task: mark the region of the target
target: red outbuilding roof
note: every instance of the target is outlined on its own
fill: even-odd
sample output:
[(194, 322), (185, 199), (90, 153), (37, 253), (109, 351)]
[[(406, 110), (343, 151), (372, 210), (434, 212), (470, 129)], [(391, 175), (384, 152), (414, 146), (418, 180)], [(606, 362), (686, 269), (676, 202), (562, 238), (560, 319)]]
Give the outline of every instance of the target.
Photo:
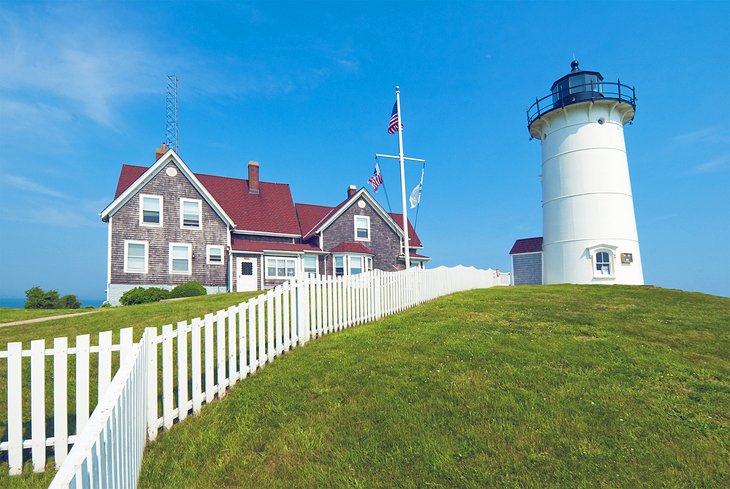
[(359, 253), (364, 254), (375, 255), (375, 253), (361, 243), (355, 242), (342, 242), (337, 246), (330, 251), (334, 253)]
[[(201, 174), (195, 174), (196, 178), (203, 184), (217, 202), (234, 222), (237, 230), (245, 231), (266, 232), (288, 234), (299, 236), (301, 232), (290, 190), (288, 184), (260, 182), (260, 194), (253, 194), (248, 192), (248, 180), (242, 179)], [(149, 168), (124, 164), (122, 168), (117, 187), (115, 198), (121, 194)]]
[(542, 252), (543, 237), (536, 237), (530, 238), (520, 239), (516, 240), (509, 254), (511, 255), (516, 254)]

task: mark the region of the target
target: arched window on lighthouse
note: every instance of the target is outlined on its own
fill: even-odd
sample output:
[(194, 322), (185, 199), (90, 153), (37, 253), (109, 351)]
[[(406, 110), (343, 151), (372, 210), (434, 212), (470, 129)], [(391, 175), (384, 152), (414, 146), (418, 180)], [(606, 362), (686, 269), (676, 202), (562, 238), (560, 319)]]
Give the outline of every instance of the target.
[(617, 247), (609, 244), (598, 244), (588, 248), (588, 255), (592, 262), (593, 277), (599, 279), (615, 279), (615, 268), (614, 259)]
[(611, 255), (609, 251), (598, 251), (595, 256), (595, 274), (601, 276), (612, 276), (611, 263)]

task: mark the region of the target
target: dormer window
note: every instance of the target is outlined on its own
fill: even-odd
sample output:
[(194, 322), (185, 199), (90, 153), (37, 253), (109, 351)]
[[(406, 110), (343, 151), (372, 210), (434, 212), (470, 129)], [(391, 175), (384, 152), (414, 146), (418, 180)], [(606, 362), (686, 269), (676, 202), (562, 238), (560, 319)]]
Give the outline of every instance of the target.
[(599, 279), (615, 279), (615, 269), (614, 260), (617, 247), (606, 244), (600, 244), (588, 248), (589, 257), (592, 259), (593, 277)]
[(200, 229), (202, 220), (202, 204), (201, 200), (182, 198), (180, 200), (181, 228), (188, 229)]
[(140, 213), (139, 220), (141, 226), (146, 226), (161, 227), (163, 222), (163, 215), (162, 211), (163, 207), (163, 197), (161, 196), (140, 194), (139, 198), (140, 200)]
[(369, 216), (354, 216), (354, 224), (355, 234), (354, 239), (357, 241), (370, 241), (370, 220)]

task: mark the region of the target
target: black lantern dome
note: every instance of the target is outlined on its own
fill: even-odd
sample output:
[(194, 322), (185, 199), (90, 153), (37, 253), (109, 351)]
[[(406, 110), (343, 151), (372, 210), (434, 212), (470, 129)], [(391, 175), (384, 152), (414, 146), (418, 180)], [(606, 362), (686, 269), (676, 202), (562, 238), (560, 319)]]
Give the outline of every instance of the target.
[(554, 82), (551, 87), (551, 94), (537, 99), (527, 111), (528, 128), (537, 120), (548, 113), (554, 110), (563, 108), (569, 105), (588, 101), (613, 100), (630, 104), (631, 108), (628, 121), (632, 120), (636, 104), (635, 92), (634, 88), (617, 82), (605, 82), (603, 76), (597, 71), (580, 70), (578, 61), (574, 59), (571, 63), (571, 71)]

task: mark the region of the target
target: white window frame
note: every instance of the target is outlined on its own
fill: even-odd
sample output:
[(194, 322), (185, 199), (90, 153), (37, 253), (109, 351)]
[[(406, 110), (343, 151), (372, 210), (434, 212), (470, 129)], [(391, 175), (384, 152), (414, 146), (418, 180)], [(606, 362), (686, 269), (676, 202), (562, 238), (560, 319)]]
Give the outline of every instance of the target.
[(337, 276), (337, 269), (336, 262), (337, 258), (343, 258), (343, 276), (347, 276), (352, 275), (351, 271), (353, 258), (362, 258), (361, 267), (361, 273), (365, 273), (372, 270), (372, 256), (366, 254), (352, 253), (354, 254), (341, 253), (333, 254), (333, 273)]
[[(614, 278), (615, 274), (614, 254), (612, 250), (605, 248), (600, 248), (593, 251), (593, 269), (594, 277), (599, 278)], [(606, 253), (608, 257), (608, 273), (598, 270), (598, 255), (601, 253)]]
[[(295, 278), (297, 274), (298, 266), (298, 258), (294, 257), (278, 256), (266, 256), (264, 262), (264, 269), (265, 277), (273, 279), (288, 279)], [(282, 276), (278, 274), (278, 261), (283, 259), (285, 264), (284, 266), (285, 274)], [(269, 274), (269, 264), (272, 259), (277, 263), (274, 266), (275, 274), (273, 275)], [(287, 263), (289, 261), (293, 262), (294, 275), (287, 275), (286, 270), (290, 269)]]
[[(127, 273), (144, 274), (148, 273), (149, 261), (149, 241), (128, 240), (124, 240), (124, 272)], [(128, 268), (128, 244), (140, 244), (144, 246), (144, 270), (132, 270)]]
[[(202, 200), (200, 199), (180, 198), (180, 229), (197, 230), (202, 230)], [(198, 203), (198, 226), (188, 226), (184, 225), (184, 204), (188, 202)]]
[[(365, 215), (355, 215), (353, 220), (354, 232), (354, 241), (363, 241), (368, 242), (372, 240), (370, 238), (371, 236), (370, 217)], [(357, 234), (358, 228), (358, 219), (364, 219), (368, 225), (366, 226), (367, 232), (367, 238), (362, 238), (358, 237), (358, 232)]]
[[(189, 243), (174, 243), (170, 242), (169, 245), (168, 268), (169, 274), (178, 275), (192, 275), (192, 245)], [(189, 266), (187, 272), (173, 271), (173, 247), (178, 247), (186, 247), (188, 251), (188, 262)]]
[[(224, 250), (224, 246), (220, 245), (206, 245), (206, 264), (211, 265), (222, 265), (225, 263)], [(211, 255), (211, 251), (215, 249), (220, 250), (221, 261), (219, 262), (211, 261), (210, 259)]]
[[(303, 255), (301, 259), (302, 265), (302, 272), (306, 274), (310, 274), (313, 273), (318, 275), (319, 273), (319, 257), (316, 255), (307, 254)], [(308, 258), (314, 258), (315, 260), (315, 269), (317, 269), (313, 272), (307, 272), (305, 269), (305, 259)]]
[[(140, 193), (139, 196), (139, 225), (145, 227), (162, 227), (164, 222), (164, 200), (163, 196), (159, 195), (144, 194)], [(157, 199), (159, 202), (159, 223), (144, 223), (144, 199), (150, 199)]]
[(348, 275), (347, 258), (347, 256), (343, 254), (337, 254), (333, 256), (333, 271), (335, 276), (340, 276), (338, 275), (337, 274), (337, 258), (342, 258), (343, 264), (342, 268), (343, 270), (342, 276), (344, 276)]

